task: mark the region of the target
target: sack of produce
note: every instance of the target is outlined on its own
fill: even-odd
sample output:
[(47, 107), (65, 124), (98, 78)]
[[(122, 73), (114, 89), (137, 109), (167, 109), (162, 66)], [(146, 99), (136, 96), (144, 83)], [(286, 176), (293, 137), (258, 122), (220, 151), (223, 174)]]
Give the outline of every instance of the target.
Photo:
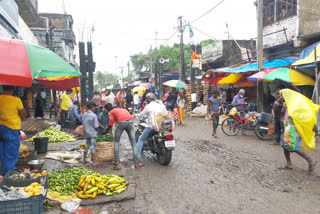
[(112, 161), (114, 158), (114, 139), (112, 136), (106, 135), (102, 135), (97, 138), (96, 149), (96, 160), (95, 160), (97, 164), (101, 164), (104, 162), (108, 161)]

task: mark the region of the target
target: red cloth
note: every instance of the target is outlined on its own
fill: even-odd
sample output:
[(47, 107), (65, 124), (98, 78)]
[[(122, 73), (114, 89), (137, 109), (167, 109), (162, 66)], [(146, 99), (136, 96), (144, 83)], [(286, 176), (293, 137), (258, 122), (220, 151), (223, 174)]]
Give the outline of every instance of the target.
[(114, 122), (120, 123), (121, 122), (129, 120), (133, 121), (133, 118), (127, 110), (122, 108), (115, 108), (109, 112), (109, 121), (108, 125), (111, 126), (113, 126)]

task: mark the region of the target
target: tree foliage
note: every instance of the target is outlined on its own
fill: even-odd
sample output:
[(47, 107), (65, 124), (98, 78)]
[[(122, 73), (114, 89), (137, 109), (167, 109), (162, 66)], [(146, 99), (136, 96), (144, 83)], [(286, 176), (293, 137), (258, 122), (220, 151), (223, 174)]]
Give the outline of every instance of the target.
[(97, 82), (98, 82), (99, 86), (101, 86), (101, 88), (104, 88), (110, 85), (111, 85), (115, 84), (118, 79), (118, 76), (110, 73), (107, 73), (98, 71), (98, 72), (95, 73), (94, 77)]
[(217, 40), (209, 39), (208, 40), (204, 40), (200, 42), (201, 47), (204, 47), (210, 44), (214, 44), (216, 41)]
[[(180, 48), (179, 44), (175, 44), (172, 46), (162, 46), (159, 48), (152, 50), (152, 53), (144, 54), (141, 53), (137, 54), (131, 56), (131, 61), (133, 65), (134, 69), (134, 72), (150, 72), (151, 58), (152, 56), (153, 65), (154, 67), (154, 63), (159, 61), (160, 58), (169, 59), (169, 63), (168, 63), (167, 67), (173, 69), (178, 69), (179, 65), (179, 62)], [(190, 62), (191, 53), (190, 50), (190, 45), (185, 45), (184, 47), (184, 51), (185, 63), (187, 66)]]

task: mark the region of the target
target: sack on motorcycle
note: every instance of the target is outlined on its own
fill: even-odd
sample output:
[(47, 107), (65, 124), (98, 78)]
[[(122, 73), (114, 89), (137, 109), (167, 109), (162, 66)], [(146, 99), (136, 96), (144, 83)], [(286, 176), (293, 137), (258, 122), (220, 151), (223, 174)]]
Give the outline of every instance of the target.
[(170, 121), (171, 123), (171, 129), (175, 128), (173, 127), (173, 123), (174, 124), (170, 118), (170, 116), (169, 114), (165, 114), (153, 113), (151, 119), (152, 117), (152, 126), (155, 131), (158, 132), (161, 130), (170, 129), (170, 124), (167, 122), (165, 121)]

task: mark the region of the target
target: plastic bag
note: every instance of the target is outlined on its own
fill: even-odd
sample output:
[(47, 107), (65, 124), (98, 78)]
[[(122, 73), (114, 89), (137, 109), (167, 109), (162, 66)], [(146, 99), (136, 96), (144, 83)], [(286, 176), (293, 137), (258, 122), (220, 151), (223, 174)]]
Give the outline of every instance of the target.
[(287, 105), (288, 114), (292, 119), (296, 129), (301, 138), (301, 148), (307, 151), (315, 149), (315, 134), (313, 130), (316, 122), (316, 114), (320, 107), (320, 106), (315, 104), (305, 96), (299, 93), (289, 89), (284, 89), (280, 91), (280, 92), (285, 101), (286, 107)]
[(291, 118), (290, 117), (286, 123), (284, 131), (283, 143), (283, 147), (288, 151), (292, 152), (299, 149), (296, 149), (297, 137), (299, 137), (297, 132), (296, 134), (296, 129)]
[(77, 210), (79, 208), (81, 201), (81, 199), (74, 199), (68, 202), (64, 202), (66, 203), (61, 204), (61, 208), (69, 212), (73, 212)]
[(237, 113), (237, 109), (238, 108), (234, 107), (229, 111), (229, 116), (235, 116)]

